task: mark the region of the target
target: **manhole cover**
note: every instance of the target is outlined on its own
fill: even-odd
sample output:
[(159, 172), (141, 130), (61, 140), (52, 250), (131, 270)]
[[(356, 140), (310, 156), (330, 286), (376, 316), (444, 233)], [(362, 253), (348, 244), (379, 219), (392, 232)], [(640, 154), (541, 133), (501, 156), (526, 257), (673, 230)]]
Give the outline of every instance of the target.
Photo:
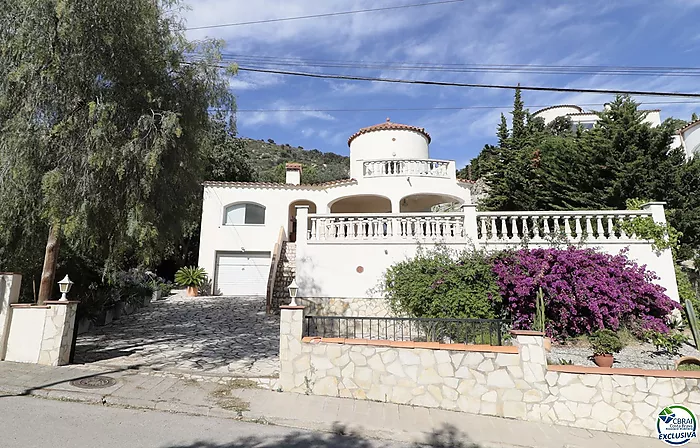
[(93, 376), (95, 377), (84, 378), (71, 381), (70, 380), (70, 384), (76, 387), (90, 389), (95, 389), (111, 387), (117, 383), (115, 379), (107, 376)]

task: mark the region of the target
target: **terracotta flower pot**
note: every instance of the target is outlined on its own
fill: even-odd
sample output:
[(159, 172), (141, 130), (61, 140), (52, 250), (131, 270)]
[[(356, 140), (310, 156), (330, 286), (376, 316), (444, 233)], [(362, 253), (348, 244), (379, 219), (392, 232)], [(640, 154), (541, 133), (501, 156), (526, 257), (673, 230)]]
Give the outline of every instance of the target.
[(700, 359), (693, 357), (689, 356), (685, 356), (680, 358), (675, 362), (675, 367), (677, 371), (681, 365), (696, 365), (700, 366)]
[(547, 352), (551, 352), (552, 345), (552, 341), (551, 338), (547, 337), (545, 337), (544, 340), (544, 347), (546, 351)]
[(614, 356), (611, 354), (604, 354), (600, 355), (594, 355), (594, 362), (597, 366), (602, 367), (610, 368), (613, 366), (614, 360)]
[(188, 286), (187, 289), (187, 295), (191, 297), (195, 297), (198, 296), (198, 287), (194, 286)]

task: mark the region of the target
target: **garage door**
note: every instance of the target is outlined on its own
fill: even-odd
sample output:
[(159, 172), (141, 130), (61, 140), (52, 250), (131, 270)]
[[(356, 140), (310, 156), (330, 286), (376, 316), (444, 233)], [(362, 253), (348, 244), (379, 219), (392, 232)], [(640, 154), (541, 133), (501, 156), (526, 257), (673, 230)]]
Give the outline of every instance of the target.
[(223, 295), (240, 296), (266, 296), (267, 283), (270, 267), (270, 253), (245, 253), (222, 253), (217, 256), (216, 277), (216, 290)]

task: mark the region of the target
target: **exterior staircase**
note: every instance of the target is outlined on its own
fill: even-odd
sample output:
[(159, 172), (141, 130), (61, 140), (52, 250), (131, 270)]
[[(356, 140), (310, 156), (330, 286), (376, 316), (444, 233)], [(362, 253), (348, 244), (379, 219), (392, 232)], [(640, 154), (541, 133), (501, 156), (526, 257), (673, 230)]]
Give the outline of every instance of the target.
[(288, 287), (296, 275), (296, 243), (286, 241), (282, 243), (280, 255), (280, 260), (278, 264), (273, 291), (273, 310), (279, 313), (279, 306), (289, 304), (291, 300), (289, 294)]

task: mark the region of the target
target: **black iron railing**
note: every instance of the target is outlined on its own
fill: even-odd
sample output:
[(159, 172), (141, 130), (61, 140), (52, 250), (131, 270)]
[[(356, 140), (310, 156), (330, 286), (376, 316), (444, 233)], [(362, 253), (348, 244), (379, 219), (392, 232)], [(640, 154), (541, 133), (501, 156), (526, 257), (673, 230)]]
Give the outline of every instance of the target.
[(316, 337), (362, 339), (397, 341), (479, 344), (496, 346), (509, 344), (510, 338), (510, 321), (494, 319), (453, 319), (431, 318), (375, 317), (315, 316), (307, 316), (304, 330), (305, 336)]

